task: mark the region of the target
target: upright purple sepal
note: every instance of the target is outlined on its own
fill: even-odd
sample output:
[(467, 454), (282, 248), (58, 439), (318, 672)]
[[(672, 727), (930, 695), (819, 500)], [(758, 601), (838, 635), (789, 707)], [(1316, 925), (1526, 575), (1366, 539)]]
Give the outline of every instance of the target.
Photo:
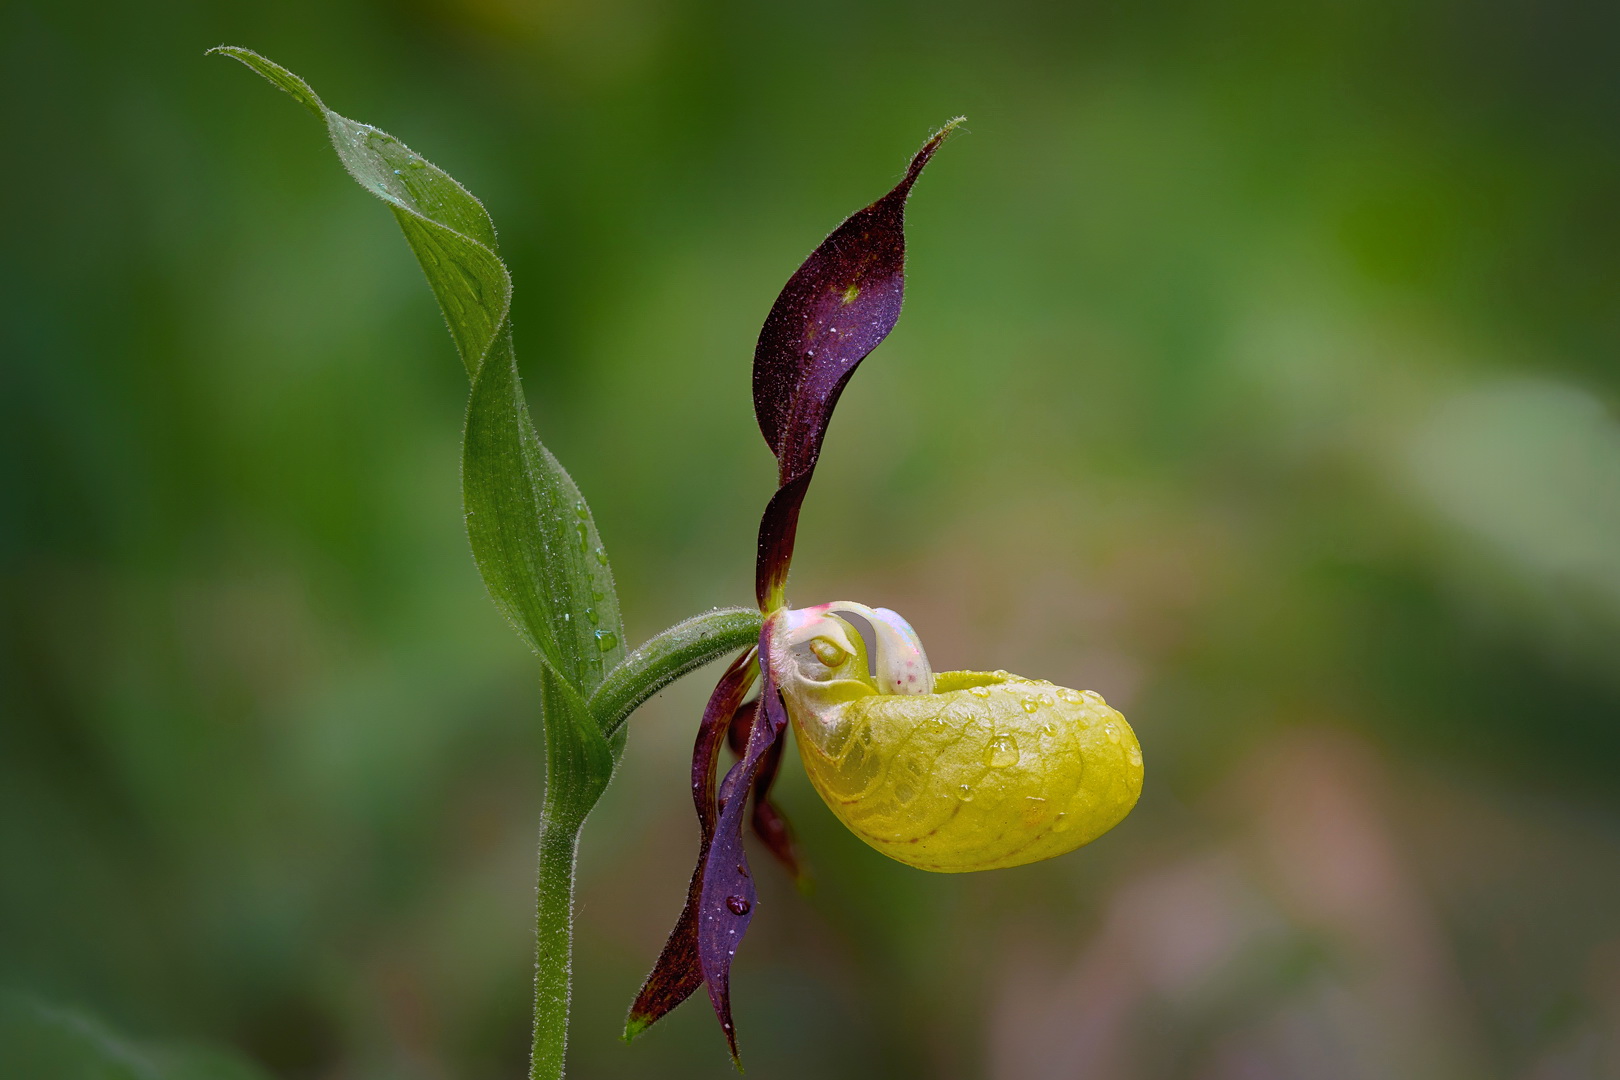
[(903, 296), (905, 202), (916, 179), (960, 118), (940, 129), (914, 156), (903, 179), (887, 195), (853, 215), (831, 233), (790, 278), (766, 318), (755, 350), (753, 392), (757, 419), (765, 439), (778, 460), (781, 489), (768, 508), (761, 526), (755, 587), (763, 609), (770, 595), (785, 582), (799, 508), (817, 460), (828, 422), (842, 390), (860, 362), (890, 333), (899, 318)]

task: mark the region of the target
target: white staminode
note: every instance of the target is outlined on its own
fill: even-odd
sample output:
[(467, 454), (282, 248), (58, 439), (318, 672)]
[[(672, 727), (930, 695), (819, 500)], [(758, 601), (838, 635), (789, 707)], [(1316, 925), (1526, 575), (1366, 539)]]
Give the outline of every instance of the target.
[[(927, 694), (933, 691), (933, 674), (920, 639), (914, 629), (896, 612), (844, 600), (785, 612), (780, 616), (784, 651), (794, 654), (799, 676), (817, 683), (855, 681), (880, 694)], [(865, 640), (837, 611), (858, 616), (870, 626), (874, 651), (871, 674), (867, 672)]]

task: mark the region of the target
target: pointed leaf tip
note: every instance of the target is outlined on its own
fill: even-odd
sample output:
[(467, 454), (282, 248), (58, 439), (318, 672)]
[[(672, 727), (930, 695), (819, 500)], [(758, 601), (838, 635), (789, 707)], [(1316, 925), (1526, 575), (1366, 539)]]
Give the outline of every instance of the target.
[(454, 179), (385, 131), (331, 112), (303, 79), (264, 57), (241, 47), (223, 46), (210, 50), (238, 60), (299, 101), (325, 123), (334, 150), (351, 177), (374, 197), (388, 204), (427, 278), (472, 383), (463, 436), (463, 495), (468, 537), (491, 598), (531, 648), (581, 696), (589, 696), (625, 655), (624, 633), (608, 557), (588, 507), (573, 480), (539, 440), (521, 386), (510, 329), (511, 276), (497, 253), (494, 227), (483, 205)]
[(219, 54), (233, 58), (253, 70), (300, 102), (318, 118), (325, 120), (327, 111), (319, 97), (305, 81), (295, 74), (265, 57), (245, 48), (234, 46), (220, 45), (206, 51), (205, 55)]

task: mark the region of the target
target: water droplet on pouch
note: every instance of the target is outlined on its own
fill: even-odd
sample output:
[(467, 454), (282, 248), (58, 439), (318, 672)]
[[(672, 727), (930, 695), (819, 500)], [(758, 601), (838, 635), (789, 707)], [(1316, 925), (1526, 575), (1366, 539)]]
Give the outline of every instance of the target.
[(740, 896), (728, 896), (726, 899), (726, 904), (729, 910), (734, 914), (740, 916), (747, 914), (751, 909), (751, 902), (748, 898)]
[(985, 760), (988, 765), (995, 768), (1002, 768), (1016, 764), (1021, 757), (1016, 740), (1010, 734), (1000, 734), (991, 739), (986, 751)]

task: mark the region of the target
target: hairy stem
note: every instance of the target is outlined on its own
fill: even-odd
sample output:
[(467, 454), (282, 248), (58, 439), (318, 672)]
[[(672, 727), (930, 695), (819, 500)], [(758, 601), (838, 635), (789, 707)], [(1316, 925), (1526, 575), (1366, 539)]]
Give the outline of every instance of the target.
[(581, 824), (571, 820), (569, 815), (556, 815), (549, 804), (541, 825), (536, 918), (536, 964), (533, 1045), (529, 1080), (559, 1080), (564, 1074), (571, 975), (572, 914), (576, 853)]
[(761, 627), (761, 615), (755, 610), (741, 607), (717, 609), (692, 617), (667, 629), (642, 644), (608, 674), (591, 697), (588, 707), (606, 737), (613, 737), (637, 707), (669, 683), (725, 655), (757, 643)]
[(618, 751), (622, 751), (625, 721), (635, 708), (672, 681), (719, 657), (756, 644), (762, 617), (748, 608), (710, 610), (657, 634), (613, 669), (587, 703), (548, 668), (542, 669), (542, 697), (547, 743), (547, 786), (540, 830), (536, 917), (535, 1013), (530, 1080), (560, 1080), (564, 1073), (571, 976), (572, 908), (577, 847), (583, 823), (607, 786)]

